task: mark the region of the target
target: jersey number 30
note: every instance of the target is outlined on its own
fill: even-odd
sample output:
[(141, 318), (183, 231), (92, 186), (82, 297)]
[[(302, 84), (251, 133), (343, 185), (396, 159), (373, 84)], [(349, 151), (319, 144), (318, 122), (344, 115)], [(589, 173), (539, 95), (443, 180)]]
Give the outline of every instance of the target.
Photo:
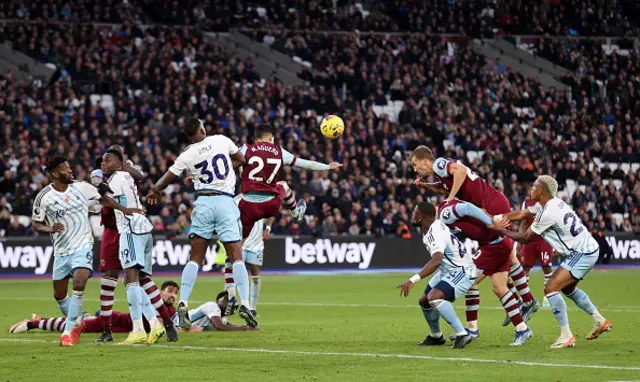
[[(227, 175), (229, 174), (230, 168), (229, 164), (224, 154), (216, 154), (211, 160), (211, 165), (213, 172), (209, 171), (209, 161), (205, 160), (199, 163), (194, 166), (196, 169), (200, 169), (200, 174), (202, 175), (199, 179), (201, 183), (206, 184), (210, 184), (214, 179), (214, 175), (217, 180), (222, 180), (226, 179)], [(220, 164), (221, 161), (222, 167)]]
[[(252, 156), (248, 161), (248, 165), (257, 165), (248, 173), (248, 178), (254, 181), (259, 182), (264, 182), (265, 180), (264, 178), (257, 175), (261, 173), (265, 166), (264, 160), (260, 157), (256, 156)], [(266, 164), (272, 166), (273, 166), (272, 172), (266, 180), (267, 184), (271, 184), (278, 172), (282, 164), (282, 160), (278, 158), (266, 158)]]

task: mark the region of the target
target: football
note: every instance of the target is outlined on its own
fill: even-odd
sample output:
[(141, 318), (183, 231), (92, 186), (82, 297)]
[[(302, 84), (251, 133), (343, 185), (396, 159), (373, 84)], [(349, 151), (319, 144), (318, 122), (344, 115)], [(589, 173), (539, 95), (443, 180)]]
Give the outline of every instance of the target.
[(345, 127), (343, 121), (340, 117), (333, 115), (327, 115), (322, 121), (320, 127), (321, 133), (327, 138), (331, 139), (335, 139), (341, 136), (344, 132)]

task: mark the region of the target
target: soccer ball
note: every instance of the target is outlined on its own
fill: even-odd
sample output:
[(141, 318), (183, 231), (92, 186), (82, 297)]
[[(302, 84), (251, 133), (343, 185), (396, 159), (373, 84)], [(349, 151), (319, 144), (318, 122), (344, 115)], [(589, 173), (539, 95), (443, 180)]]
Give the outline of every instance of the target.
[(327, 138), (331, 139), (335, 139), (341, 136), (344, 132), (345, 127), (343, 121), (340, 117), (333, 115), (327, 115), (322, 121), (320, 125), (320, 129), (322, 134)]

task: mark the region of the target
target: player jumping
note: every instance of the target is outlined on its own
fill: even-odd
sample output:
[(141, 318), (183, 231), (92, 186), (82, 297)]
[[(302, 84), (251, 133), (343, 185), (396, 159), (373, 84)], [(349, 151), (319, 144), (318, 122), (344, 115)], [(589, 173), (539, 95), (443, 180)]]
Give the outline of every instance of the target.
[[(510, 203), (504, 194), (490, 186), (479, 176), (464, 165), (442, 157), (436, 159), (431, 150), (425, 146), (418, 146), (410, 157), (412, 165), (419, 176), (415, 182), (416, 186), (426, 189), (438, 194), (448, 195), (445, 201), (450, 202), (456, 198), (471, 203), (484, 210), (491, 216), (510, 212)], [(535, 299), (528, 300), (524, 298), (530, 293), (527, 276), (517, 258), (514, 250), (510, 257), (509, 277), (516, 283), (509, 286), (516, 288), (519, 295), (523, 297), (524, 303), (522, 309), (524, 313), (530, 309), (537, 311), (540, 305)], [(476, 312), (480, 302), (480, 292), (475, 284), (470, 290), (465, 301), (468, 311)], [(426, 183), (423, 179), (431, 175), (435, 176), (439, 181), (435, 183)], [(466, 318), (469, 322), (469, 315), (477, 315), (477, 313), (469, 313)]]
[(242, 226), (239, 209), (234, 200), (236, 178), (234, 169), (245, 164), (245, 158), (236, 145), (228, 137), (221, 135), (207, 136), (205, 128), (200, 119), (192, 118), (184, 124), (183, 131), (193, 143), (177, 158), (172, 166), (152, 188), (147, 196), (148, 203), (152, 205), (157, 203), (159, 194), (164, 189), (186, 170), (193, 179), (195, 189), (198, 196), (191, 216), (192, 224), (190, 236), (191, 242), (191, 259), (183, 270), (180, 301), (178, 308), (181, 328), (190, 329), (188, 301), (196, 281), (199, 268), (201, 267), (211, 239), (215, 231), (224, 246), (228, 256), (233, 262), (233, 277), (237, 282), (241, 303), (239, 314), (252, 328), (258, 325), (257, 321), (250, 308), (249, 299), (249, 286), (248, 273), (242, 257)]
[[(52, 182), (37, 195), (33, 206), (32, 227), (34, 231), (51, 234), (54, 248), (54, 264), (53, 269), (54, 295), (63, 313), (67, 318), (64, 331), (60, 339), (60, 346), (71, 346), (79, 342), (79, 330), (74, 330), (75, 323), (83, 305), (85, 285), (93, 270), (93, 236), (88, 219), (90, 200), (98, 200), (105, 206), (116, 209), (121, 213), (129, 215), (143, 211), (137, 209), (125, 208), (106, 196), (100, 196), (108, 190), (108, 186), (102, 183), (98, 189), (86, 182), (74, 182), (72, 171), (65, 157), (48, 157), (46, 164), (46, 171)], [(73, 277), (73, 297), (68, 299), (68, 277)]]
[[(612, 323), (600, 314), (585, 292), (577, 287), (578, 283), (586, 276), (596, 263), (599, 255), (599, 246), (597, 242), (583, 225), (580, 219), (568, 204), (556, 197), (558, 182), (549, 175), (541, 175), (536, 181), (530, 191), (530, 198), (537, 203), (531, 208), (512, 212), (503, 216), (509, 221), (520, 221), (535, 216), (533, 224), (524, 232), (515, 232), (500, 228), (500, 232), (523, 244), (527, 244), (536, 240), (538, 235), (542, 236), (555, 250), (559, 255), (565, 258), (545, 286), (545, 294), (560, 325), (561, 333), (559, 337), (550, 347), (555, 348), (566, 348), (575, 346), (575, 338), (570, 330), (566, 304), (560, 292), (561, 291), (581, 309), (591, 316), (595, 327), (586, 335), (586, 340), (593, 340), (597, 338), (603, 333), (612, 329)], [(495, 215), (494, 220), (498, 221), (503, 217)]]
[[(479, 275), (474, 285), (478, 285), (485, 277), (490, 277), (492, 284), (492, 289), (501, 302), (511, 323), (515, 328), (515, 339), (511, 346), (520, 346), (532, 336), (532, 332), (528, 327), (526, 323), (535, 311), (531, 309), (533, 297), (530, 292), (523, 294), (523, 298), (530, 303), (521, 310), (518, 306), (518, 300), (507, 286), (508, 271), (514, 244), (512, 240), (489, 228), (493, 223), (491, 217), (473, 204), (456, 200), (449, 202), (443, 201), (439, 207), (439, 216), (442, 222), (462, 233), (466, 237), (479, 243), (479, 249), (473, 256), (473, 261), (477, 268)], [(477, 320), (477, 306), (471, 305), (472, 309), (467, 309), (467, 320), (468, 331), (472, 337), (477, 338), (479, 334)], [(467, 302), (476, 296), (467, 293)], [(467, 308), (471, 306), (467, 304)]]
[(431, 203), (421, 202), (415, 207), (412, 217), (412, 224), (420, 229), (424, 234), (423, 241), (431, 255), (429, 262), (416, 274), (406, 282), (396, 287), (401, 290), (401, 295), (407, 296), (417, 281), (434, 274), (419, 301), (422, 310), (431, 332), (419, 345), (445, 345), (446, 340), (441, 331), (439, 321), (441, 316), (455, 331), (457, 336), (452, 348), (463, 348), (472, 341), (472, 337), (465, 329), (458, 317), (451, 303), (467, 292), (475, 282), (477, 272), (470, 253), (467, 253), (463, 245), (442, 221), (437, 220), (435, 207)]

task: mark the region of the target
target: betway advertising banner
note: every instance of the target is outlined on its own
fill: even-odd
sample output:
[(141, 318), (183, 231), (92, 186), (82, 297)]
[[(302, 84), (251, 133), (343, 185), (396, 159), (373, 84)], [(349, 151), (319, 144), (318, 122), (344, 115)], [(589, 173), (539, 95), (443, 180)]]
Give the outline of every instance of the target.
[[(323, 238), (273, 238), (265, 242), (264, 268), (275, 270), (311, 270), (328, 269), (361, 270), (387, 268), (421, 267), (430, 258), (419, 236), (412, 239), (378, 238), (358, 236)], [(0, 275), (23, 274), (41, 275), (51, 273), (53, 264), (53, 248), (48, 237), (29, 238), (0, 240)], [(163, 238), (155, 238), (154, 243), (153, 262), (155, 271), (180, 271), (189, 260), (191, 247), (187, 239), (170, 240)], [(611, 251), (610, 264), (640, 263), (640, 235), (617, 233), (605, 235)], [(207, 253), (202, 271), (206, 272), (215, 271), (216, 244), (212, 244)], [(94, 270), (98, 269), (100, 241), (96, 241), (94, 248)], [(476, 243), (468, 240), (464, 243), (468, 251), (475, 251)]]

